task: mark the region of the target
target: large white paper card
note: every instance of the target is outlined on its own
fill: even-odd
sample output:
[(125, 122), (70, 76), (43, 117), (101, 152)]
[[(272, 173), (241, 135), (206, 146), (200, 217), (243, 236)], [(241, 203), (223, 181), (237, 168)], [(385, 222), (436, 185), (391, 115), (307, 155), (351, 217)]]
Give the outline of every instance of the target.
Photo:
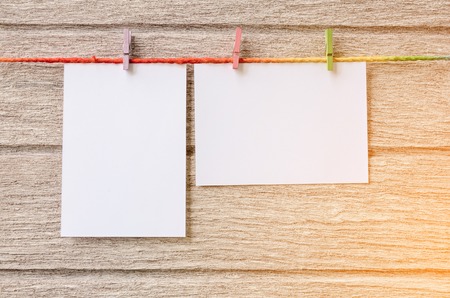
[(334, 72), (328, 71), (324, 63), (305, 63), (303, 64), (241, 64), (238, 71), (234, 70), (228, 65), (195, 65), (195, 105), (196, 185), (290, 184), (349, 183), (368, 183), (367, 104), (366, 95), (366, 63), (336, 63)]
[(64, 69), (64, 101), (63, 124), (61, 235), (72, 237), (185, 237), (186, 133), (186, 66), (163, 64), (132, 65), (128, 71), (122, 70), (122, 65), (102, 64), (67, 64)]

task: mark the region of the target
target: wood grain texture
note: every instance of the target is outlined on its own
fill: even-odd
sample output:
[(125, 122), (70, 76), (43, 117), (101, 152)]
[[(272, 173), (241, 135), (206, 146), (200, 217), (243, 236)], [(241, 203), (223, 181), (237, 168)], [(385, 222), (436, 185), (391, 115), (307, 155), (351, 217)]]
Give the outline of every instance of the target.
[(288, 273), (279, 272), (205, 271), (194, 272), (174, 271), (159, 271), (151, 272), (129, 271), (33, 271), (24, 273), (19, 271), (0, 273), (0, 294), (6, 297), (137, 297), (161, 296), (174, 297), (198, 296), (203, 297), (337, 297), (444, 297), (450, 292), (450, 286), (447, 275), (440, 273), (410, 273), (406, 272), (390, 273), (383, 272), (367, 273), (328, 272)]
[[(72, 25), (68, 26), (48, 25), (10, 26), (0, 25), (0, 38), (1, 56), (16, 57), (32, 57), (36, 56), (51, 57), (61, 56), (68, 57), (75, 56), (120, 57), (122, 50), (122, 33), (121, 26), (91, 27)], [(397, 29), (385, 28), (346, 28), (334, 28), (333, 40), (335, 56), (408, 55), (450, 55), (450, 28), (431, 29), (418, 27)], [(223, 57), (230, 56), (234, 45), (235, 31), (234, 26), (216, 27), (186, 25), (181, 27), (130, 25), (133, 35), (133, 56), (138, 57), (173, 57), (202, 56)], [(241, 57), (296, 57), (323, 56), (325, 49), (324, 31), (320, 28), (308, 27), (280, 28), (273, 26), (258, 27), (250, 26), (242, 26), (243, 30)]]
[(88, 239), (60, 238), (60, 152), (19, 154), (12, 152), (0, 158), (2, 165), (0, 190), (3, 195), (0, 205), (3, 214), (0, 251), (2, 269), (56, 269), (60, 268), (81, 269), (222, 269), (269, 270), (325, 269), (346, 270), (420, 269), (429, 268), (450, 270), (450, 234), (449, 203), (443, 199), (450, 191), (450, 156), (447, 150), (438, 151), (422, 150), (372, 152), (370, 160), (370, 185), (302, 185), (211, 187), (193, 187), (193, 155), (189, 158), (188, 210), (188, 237), (184, 239)]
[(91, 1), (87, 0), (71, 1), (42, 1), (14, 0), (16, 1), (1, 1), (0, 9), (3, 13), (0, 17), (0, 23), (7, 24), (84, 24), (88, 25), (133, 24), (154, 24), (161, 25), (184, 24), (198, 24), (210, 26), (228, 24), (241, 24), (299, 26), (353, 26), (357, 27), (376, 26), (394, 27), (411, 26), (435, 27), (439, 26), (450, 27), (448, 20), (450, 5), (450, 1), (428, 1), (424, 0), (408, 1), (388, 1), (376, 0), (372, 1), (306, 0), (302, 1), (294, 0), (279, 1), (275, 0), (261, 1), (235, 0), (202, 0), (189, 2), (181, 1), (147, 1), (137, 0), (122, 2), (118, 1), (112, 2), (107, 0)]
[[(450, 62), (427, 62), (368, 64), (368, 96), (370, 183), (366, 185), (297, 185), (195, 187), (194, 74), (188, 66), (187, 114), (187, 215), (188, 237), (184, 239), (59, 238), (60, 221), (63, 67), (59, 65), (27, 64), (0, 64), (0, 297), (48, 296), (107, 297), (187, 296), (258, 297), (299, 296), (450, 297)], [(395, 55), (450, 55), (450, 1), (324, 1), (294, 0), (272, 1), (147, 1), (0, 1), (0, 56), (21, 57), (47, 56), (118, 57), (121, 51), (122, 28), (127, 25), (134, 31), (133, 52), (136, 57), (231, 56), (235, 25), (243, 25), (242, 57), (303, 57), (324, 55), (323, 28), (334, 27), (336, 56)]]
[[(449, 147), (450, 105), (448, 90), (450, 90), (450, 69), (446, 61), (422, 62), (369, 64), (367, 73), (368, 81), (369, 145), (373, 147)], [(63, 67), (55, 65), (9, 64), (0, 64), (0, 73), (3, 78), (0, 82), (0, 87), (3, 91), (0, 95), (0, 144), (10, 146), (33, 145), (62, 145), (62, 108), (63, 86)], [(193, 73), (191, 68), (189, 72), (187, 97), (188, 103), (188, 136), (187, 144), (193, 146), (195, 133), (192, 128), (194, 119), (194, 98)], [(22, 78), (19, 82), (16, 77)]]

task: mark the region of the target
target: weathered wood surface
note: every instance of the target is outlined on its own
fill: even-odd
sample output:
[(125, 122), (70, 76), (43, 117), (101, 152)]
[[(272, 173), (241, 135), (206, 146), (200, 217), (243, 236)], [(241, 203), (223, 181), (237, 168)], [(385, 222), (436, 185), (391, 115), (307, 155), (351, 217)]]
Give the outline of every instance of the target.
[(91, 25), (132, 24), (171, 25), (197, 25), (220, 26), (232, 24), (290, 26), (351, 26), (364, 27), (368, 26), (403, 27), (433, 27), (440, 26), (450, 28), (449, 19), (450, 2), (446, 0), (434, 1), (421, 0), (411, 1), (389, 1), (377, 0), (373, 1), (307, 0), (286, 0), (282, 1), (274, 0), (259, 1), (237, 0), (200, 0), (188, 2), (182, 1), (146, 1), (138, 0), (121, 2), (104, 0), (92, 1), (88, 0), (70, 1), (51, 1), (47, 3), (40, 1), (17, 0), (13, 1), (2, 1), (0, 5), (0, 24), (75, 24)]
[[(88, 27), (78, 26), (33, 25), (9, 26), (0, 24), (0, 42), (2, 56), (15, 57), (32, 57), (37, 56), (50, 57), (61, 56), (65, 57), (78, 56), (117, 57), (121, 55), (123, 38), (120, 25), (103, 27), (99, 26)], [(432, 29), (419, 27), (394, 29), (388, 27), (374, 28), (346, 28), (334, 28), (334, 48), (336, 56), (395, 55), (448, 55), (450, 47), (450, 28), (442, 28)], [(182, 27), (158, 26), (147, 26), (130, 26), (133, 33), (133, 54), (139, 57), (213, 56), (217, 57), (230, 56), (233, 47), (235, 30), (235, 26), (215, 27), (187, 25)], [(319, 28), (295, 26), (291, 28), (278, 28), (274, 26), (266, 26), (262, 28), (255, 26), (244, 26), (241, 53), (243, 57), (303, 57), (324, 55), (324, 31)]]
[[(369, 142), (371, 147), (449, 147), (450, 121), (450, 73), (449, 62), (443, 61), (423, 62), (368, 64), (368, 86)], [(30, 64), (0, 64), (0, 73), (3, 78), (0, 82), (0, 112), (2, 123), (0, 127), (0, 144), (11, 146), (34, 145), (62, 145), (63, 66), (54, 65)], [(193, 73), (189, 70), (188, 89), (188, 125), (193, 126), (194, 109), (193, 104), (194, 96)], [(188, 144), (194, 146), (194, 132), (191, 128), (188, 132)]]
[(450, 191), (450, 156), (446, 150), (423, 150), (402, 151), (372, 151), (370, 159), (370, 185), (302, 185), (211, 187), (193, 187), (193, 156), (189, 157), (188, 206), (188, 237), (184, 239), (75, 239), (59, 237), (61, 159), (59, 150), (48, 152), (9, 152), (0, 157), (2, 181), (0, 187), (3, 198), (0, 204), (2, 212), (2, 241), (0, 245), (1, 269), (57, 269), (61, 268), (82, 269), (192, 269), (289, 270), (308, 269), (359, 270), (450, 269), (449, 247), (450, 239), (449, 202), (445, 199)]
[(157, 296), (182, 297), (192, 296), (199, 297), (278, 297), (282, 296), (299, 297), (446, 297), (450, 291), (450, 286), (447, 275), (439, 272), (435, 273), (423, 272), (414, 273), (406, 272), (399, 272), (395, 274), (388, 272), (375, 272), (371, 273), (363, 272), (354, 273), (344, 272), (286, 272), (230, 271), (135, 271), (83, 271), (33, 271), (29, 272), (15, 271), (0, 273), (0, 279), (5, 282), (0, 288), (0, 295), (7, 297), (110, 297), (153, 297)]
[[(194, 92), (192, 67), (188, 71), (188, 177), (187, 210), (188, 237), (184, 239), (59, 238), (63, 81), (63, 67), (59, 65), (27, 64), (0, 64), (0, 296), (175, 296), (301, 296), (437, 296), (450, 296), (450, 63), (427, 62), (368, 64), (368, 82), (370, 185), (295, 185), (271, 186), (194, 187), (195, 175), (193, 113)], [(0, 1), (0, 56), (21, 57), (49, 56), (115, 57), (120, 55), (123, 27), (128, 24), (134, 34), (134, 52), (137, 57), (229, 56), (232, 48), (235, 24), (243, 25), (244, 33), (242, 55), (256, 57), (293, 57), (322, 56), (324, 51), (323, 28), (335, 27), (335, 51), (341, 56), (384, 55), (450, 55), (450, 1), (444, 1), (286, 1), (197, 1), (188, 4), (182, 1), (82, 1)]]

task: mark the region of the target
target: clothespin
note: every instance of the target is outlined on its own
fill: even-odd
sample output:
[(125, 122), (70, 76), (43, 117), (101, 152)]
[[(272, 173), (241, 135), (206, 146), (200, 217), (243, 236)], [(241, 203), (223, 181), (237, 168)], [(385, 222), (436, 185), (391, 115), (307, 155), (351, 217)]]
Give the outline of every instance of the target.
[(130, 58), (131, 52), (131, 31), (128, 29), (124, 29), (124, 34), (123, 53), (123, 69), (128, 71)]
[(325, 31), (326, 47), (327, 70), (332, 71), (333, 69), (333, 42), (332, 29), (326, 29)]
[(240, 49), (242, 34), (242, 29), (239, 27), (237, 27), (236, 30), (236, 35), (234, 47), (233, 52), (233, 69), (238, 69), (239, 61)]

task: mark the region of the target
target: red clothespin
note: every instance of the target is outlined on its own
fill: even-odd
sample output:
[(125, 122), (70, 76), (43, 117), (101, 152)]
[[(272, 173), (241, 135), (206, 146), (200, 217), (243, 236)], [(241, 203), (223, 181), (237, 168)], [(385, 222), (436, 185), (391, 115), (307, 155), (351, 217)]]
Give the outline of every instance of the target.
[(240, 49), (242, 34), (242, 29), (239, 27), (237, 27), (236, 30), (236, 35), (234, 48), (233, 53), (233, 69), (238, 69), (239, 61)]
[(128, 29), (124, 29), (124, 34), (123, 53), (123, 68), (124, 70), (128, 70), (129, 68), (129, 64), (131, 52), (131, 31)]

